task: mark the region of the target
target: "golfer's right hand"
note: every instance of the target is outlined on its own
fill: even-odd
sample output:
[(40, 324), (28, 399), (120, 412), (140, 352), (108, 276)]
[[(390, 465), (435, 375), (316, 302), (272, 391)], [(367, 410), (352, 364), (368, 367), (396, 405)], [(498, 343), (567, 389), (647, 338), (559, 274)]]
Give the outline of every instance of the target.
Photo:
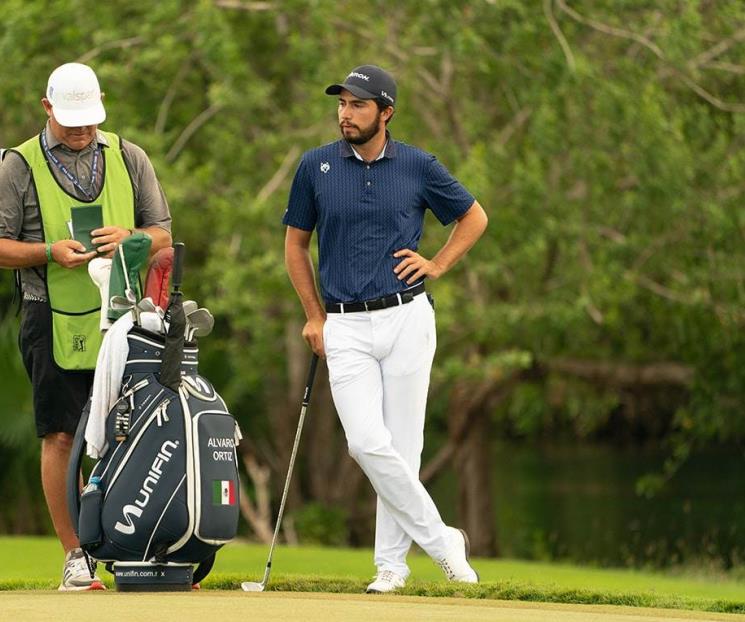
[(308, 320), (303, 328), (302, 335), (311, 348), (313, 352), (322, 358), (325, 358), (325, 353), (323, 335), (323, 329), (325, 322), (325, 318), (319, 318), (317, 319)]
[(66, 268), (74, 268), (88, 262), (98, 254), (94, 250), (88, 253), (82, 252), (86, 249), (81, 242), (75, 240), (67, 239), (53, 243), (51, 247), (51, 252), (53, 260), (58, 264)]

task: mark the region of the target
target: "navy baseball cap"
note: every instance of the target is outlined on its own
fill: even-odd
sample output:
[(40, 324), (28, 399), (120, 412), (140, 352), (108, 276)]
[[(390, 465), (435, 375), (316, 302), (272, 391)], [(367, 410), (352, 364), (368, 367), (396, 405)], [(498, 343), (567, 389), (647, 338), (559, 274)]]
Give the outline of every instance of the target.
[(348, 74), (343, 83), (329, 85), (324, 92), (329, 95), (338, 95), (344, 89), (361, 99), (375, 99), (391, 106), (395, 105), (397, 89), (396, 82), (390, 74), (378, 66), (372, 65), (362, 65), (354, 69)]

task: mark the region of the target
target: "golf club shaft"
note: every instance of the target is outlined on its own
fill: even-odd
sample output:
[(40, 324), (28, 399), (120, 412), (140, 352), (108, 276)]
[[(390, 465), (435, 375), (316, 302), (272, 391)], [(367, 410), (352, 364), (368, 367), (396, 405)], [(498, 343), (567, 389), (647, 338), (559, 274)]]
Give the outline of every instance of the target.
[(271, 566), (273, 553), (280, 528), (293, 470), (304, 422), (305, 416), (310, 399), (311, 392), (319, 357), (315, 352), (312, 356), (301, 409), (296, 433), (285, 482), (278, 515), (271, 544), (262, 584), (265, 588), (271, 571)]

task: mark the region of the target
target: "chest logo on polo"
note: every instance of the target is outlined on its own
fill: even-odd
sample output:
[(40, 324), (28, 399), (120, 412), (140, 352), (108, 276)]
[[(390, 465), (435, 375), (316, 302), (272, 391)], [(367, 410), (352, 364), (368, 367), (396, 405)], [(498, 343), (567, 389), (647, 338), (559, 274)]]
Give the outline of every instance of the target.
[(320, 168), (321, 172), (326, 173), (330, 170), (330, 164), (327, 162), (322, 162), (320, 166)]

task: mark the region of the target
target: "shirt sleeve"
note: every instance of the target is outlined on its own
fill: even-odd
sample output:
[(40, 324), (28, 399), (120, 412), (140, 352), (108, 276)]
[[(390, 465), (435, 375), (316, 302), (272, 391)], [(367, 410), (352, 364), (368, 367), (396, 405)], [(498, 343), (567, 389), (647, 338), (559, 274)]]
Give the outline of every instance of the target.
[(16, 240), (20, 239), (23, 226), (24, 210), (24, 201), (30, 182), (30, 172), (24, 160), (14, 152), (10, 151), (4, 154), (4, 158), (0, 166), (0, 238), (7, 238)]
[(121, 140), (123, 158), (131, 174), (135, 201), (135, 227), (142, 228), (157, 226), (171, 233), (171, 217), (168, 204), (164, 193), (157, 178), (153, 165), (143, 149), (127, 141)]
[(308, 165), (304, 156), (299, 165), (294, 177), (286, 210), (281, 223), (307, 231), (312, 231), (315, 227), (317, 220), (317, 213), (312, 182), (308, 174)]
[(425, 203), (443, 225), (447, 225), (465, 214), (473, 204), (475, 199), (451, 174), (433, 155), (428, 168), (425, 184), (424, 197)]

